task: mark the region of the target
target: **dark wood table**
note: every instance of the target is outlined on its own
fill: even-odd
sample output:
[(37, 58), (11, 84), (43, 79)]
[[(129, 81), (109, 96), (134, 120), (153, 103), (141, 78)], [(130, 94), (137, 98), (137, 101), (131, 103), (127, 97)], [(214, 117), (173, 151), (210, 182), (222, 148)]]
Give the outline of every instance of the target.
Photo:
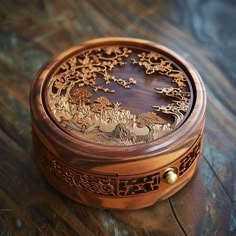
[[(236, 2), (227, 0), (216, 1), (204, 0), (190, 1), (186, 0), (134, 1), (108, 1), (104, 0), (74, 1), (64, 0), (46, 1), (34, 0), (30, 1), (22, 0), (14, 1), (2, 0), (0, 6), (0, 235), (82, 235), (148, 236), (153, 235), (199, 235), (207, 236), (218, 235), (236, 235), (236, 213), (235, 209), (236, 195), (236, 158), (235, 86), (236, 72)], [(172, 197), (146, 209), (131, 211), (117, 211), (91, 208), (74, 202), (63, 196), (46, 183), (39, 172), (32, 156), (31, 124), (28, 97), (31, 83), (38, 69), (53, 56), (73, 45), (89, 39), (104, 36), (124, 36), (148, 39), (170, 47), (192, 63), (201, 74), (207, 88), (208, 102), (203, 154), (198, 172), (187, 186)]]

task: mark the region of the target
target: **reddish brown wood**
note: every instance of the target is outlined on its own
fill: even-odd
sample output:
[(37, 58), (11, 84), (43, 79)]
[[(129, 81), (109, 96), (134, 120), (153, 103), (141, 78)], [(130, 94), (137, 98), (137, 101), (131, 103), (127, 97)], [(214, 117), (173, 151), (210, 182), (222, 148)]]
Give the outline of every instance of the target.
[[(200, 156), (202, 135), (204, 124), (206, 101), (206, 96), (203, 84), (197, 72), (185, 61), (173, 52), (159, 45), (144, 40), (119, 38), (108, 38), (95, 40), (78, 45), (55, 58), (38, 74), (31, 90), (31, 106), (33, 135), (35, 150), (35, 156), (41, 170), (51, 184), (66, 195), (84, 204), (99, 207), (125, 209), (132, 209), (145, 207), (153, 204), (160, 199), (165, 199), (183, 187), (195, 173)], [(187, 76), (191, 87), (192, 99), (190, 112), (184, 122), (166, 135), (150, 142), (123, 147), (98, 144), (74, 137), (63, 130), (58, 122), (53, 121), (53, 114), (48, 110), (47, 89), (46, 83), (50, 80), (50, 76), (55, 67), (61, 64), (64, 60), (81, 51), (104, 46), (134, 47), (159, 52), (172, 60), (183, 69)], [(169, 186), (164, 180), (165, 173), (168, 168), (173, 168), (179, 177), (176, 183)], [(129, 103), (129, 96), (119, 89), (120, 96), (125, 96)], [(136, 71), (134, 76), (138, 77), (140, 72)], [(131, 105), (135, 106), (135, 100), (131, 100)], [(142, 83), (143, 89), (148, 85)], [(138, 188), (131, 192), (130, 188)]]
[[(35, 0), (31, 1), (16, 1), (2, 0), (0, 6), (0, 115), (0, 235), (68, 235), (72, 236), (97, 235), (143, 236), (152, 235), (170, 236), (189, 235), (236, 235), (235, 186), (236, 151), (235, 92), (235, 31), (235, 5), (233, 1), (179, 1), (145, 1), (141, 0), (131, 1), (118, 0), (110, 1), (105, 0), (69, 1), (62, 0), (48, 1)], [(171, 197), (145, 209), (124, 211), (98, 209), (80, 204), (62, 195), (46, 182), (39, 171), (32, 154), (32, 146), (31, 125), (28, 98), (31, 83), (36, 73), (42, 65), (55, 55), (78, 43), (94, 38), (113, 35), (119, 36), (145, 38), (169, 47), (194, 65), (200, 73), (206, 86), (208, 98), (202, 157), (196, 174), (186, 186)]]

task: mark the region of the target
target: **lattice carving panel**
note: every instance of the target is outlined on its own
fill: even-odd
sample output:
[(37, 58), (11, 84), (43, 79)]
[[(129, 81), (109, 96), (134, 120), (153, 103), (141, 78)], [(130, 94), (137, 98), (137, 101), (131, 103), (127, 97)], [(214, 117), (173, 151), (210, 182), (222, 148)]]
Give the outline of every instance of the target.
[[(161, 191), (163, 185), (167, 184), (161, 179), (167, 167), (161, 168), (159, 170), (155, 170), (151, 173), (130, 176), (126, 175), (111, 174), (80, 170), (72, 168), (67, 165), (61, 160), (47, 150), (35, 134), (34, 135), (34, 145), (38, 156), (41, 169), (46, 170), (45, 174), (51, 178), (55, 178), (61, 182), (67, 187), (77, 191), (83, 191), (95, 194), (113, 197), (124, 197), (142, 194), (155, 191)], [(194, 164), (200, 156), (202, 140), (201, 135), (188, 152), (178, 160), (170, 165), (176, 169), (179, 177), (184, 177), (184, 175)]]

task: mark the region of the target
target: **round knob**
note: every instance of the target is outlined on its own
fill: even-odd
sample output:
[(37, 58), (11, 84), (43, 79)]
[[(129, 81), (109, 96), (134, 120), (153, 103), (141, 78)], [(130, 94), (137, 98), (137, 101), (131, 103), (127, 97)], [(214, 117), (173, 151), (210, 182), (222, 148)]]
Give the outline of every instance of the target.
[(168, 168), (165, 172), (163, 176), (164, 179), (166, 183), (168, 183), (170, 185), (174, 184), (177, 180), (178, 178), (178, 174), (177, 176), (176, 172), (174, 168)]

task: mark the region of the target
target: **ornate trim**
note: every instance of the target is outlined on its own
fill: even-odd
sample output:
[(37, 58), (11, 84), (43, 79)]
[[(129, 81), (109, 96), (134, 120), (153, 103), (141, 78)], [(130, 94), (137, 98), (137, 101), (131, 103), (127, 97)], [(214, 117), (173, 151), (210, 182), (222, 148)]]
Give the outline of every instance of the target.
[(192, 149), (192, 151), (183, 158), (180, 161), (179, 172), (179, 176), (181, 176), (185, 174), (193, 164), (198, 157), (200, 156), (201, 148), (201, 143), (202, 145), (201, 139), (199, 139)]
[[(114, 174), (92, 172), (72, 168), (67, 165), (61, 160), (49, 152), (35, 134), (33, 134), (34, 147), (36, 156), (40, 166), (47, 177), (59, 179), (68, 187), (76, 191), (83, 191), (105, 196), (116, 197), (126, 197), (132, 195), (137, 195), (159, 190), (164, 183), (161, 181), (161, 177), (168, 167), (165, 167), (147, 174), (144, 174), (129, 176)], [(201, 148), (202, 138), (201, 135), (188, 152), (180, 159), (169, 165), (171, 168), (176, 168), (179, 177), (183, 177), (186, 172), (191, 168), (195, 161), (199, 158)]]
[(109, 178), (100, 176), (96, 176), (89, 174), (80, 173), (73, 170), (67, 167), (61, 162), (56, 160), (57, 159), (54, 159), (50, 160), (49, 168), (50, 172), (51, 173), (59, 178), (69, 185), (72, 188), (83, 190), (88, 192), (95, 193), (103, 195), (114, 196), (116, 195), (116, 188), (115, 184), (116, 180), (115, 178)]

